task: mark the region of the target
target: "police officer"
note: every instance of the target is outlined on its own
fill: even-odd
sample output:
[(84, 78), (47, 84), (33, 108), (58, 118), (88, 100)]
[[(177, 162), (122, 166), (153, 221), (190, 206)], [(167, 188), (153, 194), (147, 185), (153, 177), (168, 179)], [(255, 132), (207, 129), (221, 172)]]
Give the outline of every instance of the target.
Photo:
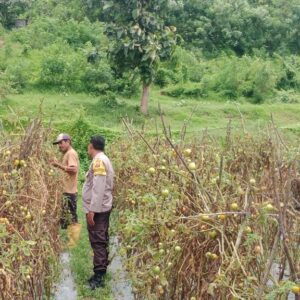
[(94, 267), (94, 274), (88, 281), (92, 290), (103, 286), (105, 276), (108, 264), (108, 246), (109, 238), (108, 233), (110, 212), (112, 208), (113, 196), (112, 197), (114, 171), (111, 163), (108, 157), (104, 154), (105, 140), (102, 136), (93, 136), (88, 146), (88, 153), (93, 159), (89, 169), (86, 175), (86, 179), (83, 188), (82, 196), (84, 212), (86, 213), (87, 224), (90, 243), (94, 253), (94, 257), (93, 261)]

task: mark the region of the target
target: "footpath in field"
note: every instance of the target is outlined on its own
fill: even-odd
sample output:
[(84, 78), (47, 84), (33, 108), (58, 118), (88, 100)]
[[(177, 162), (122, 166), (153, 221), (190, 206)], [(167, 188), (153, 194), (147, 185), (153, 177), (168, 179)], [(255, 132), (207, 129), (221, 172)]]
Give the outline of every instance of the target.
[[(110, 242), (111, 246), (111, 254), (112, 260), (108, 270), (111, 275), (111, 280), (110, 284), (113, 297), (118, 300), (132, 300), (134, 299), (130, 282), (127, 278), (126, 273), (123, 266), (121, 258), (118, 254), (118, 246), (119, 246), (117, 237), (112, 237)], [(77, 294), (75, 281), (71, 271), (70, 264), (70, 252), (63, 252), (61, 255), (60, 262), (62, 266), (62, 270), (61, 275), (60, 282), (55, 285), (54, 290), (54, 299), (57, 300), (77, 300)]]
[(57, 300), (66, 300), (64, 299), (72, 300), (76, 300), (77, 298), (77, 293), (75, 285), (75, 282), (71, 272), (70, 265), (70, 256), (69, 252), (63, 252), (60, 258), (60, 262), (62, 266), (61, 278), (59, 283), (54, 287), (54, 299)]
[(130, 282), (127, 277), (126, 272), (122, 263), (122, 258), (118, 255), (117, 251), (119, 246), (118, 239), (117, 237), (112, 237), (110, 242), (111, 246), (111, 251), (112, 259), (111, 263), (109, 267), (109, 271), (111, 274), (112, 280), (111, 278), (112, 293), (114, 297), (114, 299), (121, 300), (133, 300), (134, 298), (132, 291), (132, 288)]

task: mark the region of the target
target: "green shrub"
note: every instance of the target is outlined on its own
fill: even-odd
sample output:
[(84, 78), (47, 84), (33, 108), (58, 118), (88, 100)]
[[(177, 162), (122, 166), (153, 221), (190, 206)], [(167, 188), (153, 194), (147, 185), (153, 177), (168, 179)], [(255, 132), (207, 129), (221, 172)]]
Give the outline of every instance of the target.
[(15, 92), (14, 87), (13, 89), (13, 84), (10, 80), (9, 82), (7, 75), (3, 72), (0, 71), (0, 100), (6, 99), (5, 98), (6, 96), (11, 93)]
[(162, 93), (162, 94), (177, 98), (179, 98), (183, 95), (184, 91), (184, 87), (180, 86), (173, 87), (173, 86), (169, 88), (164, 90)]
[(164, 87), (170, 84), (185, 83), (189, 80), (193, 82), (200, 82), (203, 75), (203, 71), (201, 65), (199, 61), (192, 52), (184, 49), (180, 47), (177, 47), (174, 54), (170, 59), (171, 60), (161, 63), (161, 64), (156, 74), (154, 83), (162, 87)]
[(58, 41), (62, 42), (57, 32), (61, 29), (58, 25), (58, 20), (54, 19), (46, 18), (42, 18), (34, 21), (29, 26), (18, 29), (14, 29), (11, 33), (10, 37), (13, 42), (18, 42), (21, 44), (30, 46), (33, 49), (42, 49)]
[(31, 70), (30, 68), (30, 64), (28, 61), (16, 60), (14, 64), (9, 64), (6, 69), (6, 74), (8, 81), (11, 82), (12, 87), (13, 85), (14, 90), (20, 92), (28, 85), (30, 78), (30, 74)]
[(280, 76), (277, 82), (276, 87), (278, 90), (289, 90), (291, 89), (300, 90), (300, 57), (298, 56), (282, 57), (278, 55), (275, 56), (277, 62), (280, 66), (280, 71), (279, 76)]
[(251, 102), (256, 103), (261, 103), (265, 101), (268, 97), (269, 96), (273, 95), (275, 91), (276, 81), (276, 76), (273, 72), (272, 68), (267, 62), (266, 64), (262, 63), (257, 69), (258, 70), (253, 70), (253, 97), (251, 98)]
[(71, 19), (63, 22), (58, 18), (46, 17), (48, 18), (37, 18), (29, 26), (12, 31), (11, 36), (12, 41), (21, 43), (21, 44), (30, 46), (33, 49), (41, 49), (55, 43), (59, 43), (61, 44), (66, 43), (74, 49), (83, 48), (86, 43), (89, 42), (93, 45), (100, 45), (102, 40), (104, 40), (102, 25), (98, 22), (92, 23), (85, 19), (82, 21), (78, 21)]
[(75, 52), (70, 46), (66, 45), (61, 45), (55, 44), (45, 49), (45, 54), (43, 58), (42, 57), (40, 76), (39, 82), (40, 86), (45, 86), (49, 88), (58, 88), (62, 90), (71, 90), (77, 92), (83, 91), (83, 87), (81, 79), (84, 71), (87, 65), (85, 57), (82, 52)]
[(160, 87), (164, 87), (170, 84), (178, 83), (178, 78), (176, 78), (176, 73), (172, 70), (171, 70), (164, 68), (159, 68), (155, 75), (154, 82), (156, 84), (160, 86)]
[(187, 84), (185, 84), (177, 86), (173, 86), (168, 88), (163, 91), (163, 94), (173, 97), (178, 98), (184, 97), (191, 98), (198, 98), (205, 97), (206, 95), (201, 85), (202, 84), (189, 83)]
[(221, 97), (229, 99), (237, 99), (245, 96), (247, 100), (254, 103), (260, 103), (273, 95), (275, 91), (280, 72), (276, 63), (270, 59), (263, 59), (256, 57), (242, 56), (244, 57), (229, 56), (231, 57), (225, 55), (211, 60), (202, 62), (207, 70), (201, 82), (205, 93), (209, 93), (210, 91), (218, 93)]
[(91, 24), (86, 18), (84, 21), (80, 22), (74, 21), (76, 20), (71, 19), (64, 23), (63, 29), (59, 31), (63, 40), (64, 40), (75, 49), (81, 47), (82, 47), (89, 41), (92, 45), (96, 45), (100, 44), (99, 35), (100, 37), (101, 32), (100, 28), (96, 28), (98, 23)]
[(220, 70), (218, 74), (216, 74), (215, 80), (213, 88), (215, 91), (220, 92), (221, 95), (227, 98), (234, 99), (236, 99), (238, 95), (238, 91), (240, 82), (240, 73), (241, 73), (237, 65), (233, 61), (231, 64), (227, 64)]
[(300, 103), (300, 95), (298, 94), (293, 90), (285, 91), (287, 90), (281, 90), (283, 91), (278, 91), (276, 94), (275, 100), (276, 102), (289, 103)]
[[(5, 71), (8, 65), (9, 65), (10, 59), (14, 54), (13, 48), (11, 43), (9, 42), (11, 41), (5, 41), (4, 46), (3, 45), (1, 49), (0, 47), (0, 69), (1, 71)], [(12, 60), (15, 61), (15, 59)]]
[(177, 76), (181, 75), (180, 81), (185, 82), (189, 80), (193, 82), (200, 82), (203, 76), (204, 70), (199, 60), (195, 55), (193, 51), (189, 51), (178, 46), (173, 56), (168, 64), (167, 63), (168, 68), (172, 69)]
[(116, 97), (116, 94), (112, 92), (109, 92), (105, 95), (101, 96), (98, 102), (98, 104), (99, 106), (111, 109), (114, 109), (120, 106), (120, 105)]
[(205, 94), (202, 87), (198, 85), (199, 86), (189, 87), (189, 86), (185, 88), (185, 89), (183, 93), (184, 96), (193, 98), (197, 98), (204, 97), (205, 95)]
[(216, 58), (208, 60), (200, 60), (195, 63), (199, 77), (200, 83), (187, 83), (165, 88), (163, 93), (175, 98), (186, 97), (198, 98), (205, 97), (210, 95), (218, 98), (235, 100), (244, 98), (248, 101), (254, 103), (261, 103), (266, 100), (272, 99), (275, 95), (277, 89), (298, 89), (300, 85), (300, 60), (289, 58), (267, 58), (244, 56), (242, 57), (223, 55)]
[(35, 0), (33, 5), (31, 5), (30, 10), (27, 11), (27, 15), (28, 15), (30, 19), (36, 19), (41, 17), (41, 16), (45, 18), (49, 17), (54, 18), (54, 17), (58, 19), (66, 22), (71, 19), (76, 19), (74, 20), (80, 21), (84, 20), (85, 16), (85, 10), (86, 12), (85, 6), (90, 6), (91, 1), (73, 0)]
[(118, 76), (115, 75), (116, 78), (115, 78), (113, 90), (117, 93), (126, 97), (130, 97), (135, 96), (140, 92), (140, 77), (138, 73), (136, 72), (124, 72), (124, 73)]
[(60, 85), (62, 81), (66, 71), (66, 64), (63, 58), (61, 57), (47, 57), (43, 60), (41, 68), (41, 80), (44, 84), (56, 86), (56, 85)]
[(114, 79), (113, 74), (111, 68), (107, 62), (103, 60), (101, 60), (94, 64), (88, 64), (81, 79), (83, 84), (84, 84), (86, 91), (95, 93), (100, 94), (98, 93), (103, 93), (112, 88), (112, 87), (114, 83)]

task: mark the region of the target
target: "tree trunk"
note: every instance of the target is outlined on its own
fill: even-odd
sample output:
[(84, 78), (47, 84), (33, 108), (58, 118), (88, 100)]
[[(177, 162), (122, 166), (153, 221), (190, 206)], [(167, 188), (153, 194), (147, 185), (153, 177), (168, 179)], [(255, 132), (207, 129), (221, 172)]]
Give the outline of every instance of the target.
[(148, 106), (150, 90), (150, 85), (148, 84), (143, 84), (143, 89), (141, 101), (140, 107), (140, 111), (145, 115), (149, 114), (148, 113)]

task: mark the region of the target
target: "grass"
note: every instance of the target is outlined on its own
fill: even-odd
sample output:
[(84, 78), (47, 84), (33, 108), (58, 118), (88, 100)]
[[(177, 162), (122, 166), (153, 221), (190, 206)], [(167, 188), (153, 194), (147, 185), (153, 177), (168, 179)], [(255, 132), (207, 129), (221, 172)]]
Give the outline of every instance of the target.
[[(119, 98), (120, 105), (115, 108), (106, 107), (98, 98), (90, 95), (82, 94), (51, 93), (31, 92), (18, 95), (11, 95), (5, 100), (0, 103), (0, 117), (4, 123), (14, 122), (16, 118), (16, 113), (23, 121), (36, 116), (40, 109), (40, 104), (42, 100), (43, 119), (47, 122), (52, 121), (54, 127), (58, 128), (65, 123), (83, 113), (87, 116), (89, 121), (94, 125), (116, 131), (123, 131), (123, 126), (121, 120), (122, 117), (128, 117), (138, 129), (142, 126), (151, 131), (154, 130), (155, 118), (159, 124), (158, 103), (160, 103), (168, 123), (172, 125), (172, 130), (180, 130), (183, 123), (194, 112), (189, 124), (188, 131), (195, 134), (205, 128), (209, 128), (215, 130), (223, 129), (231, 118), (233, 125), (240, 126), (241, 122), (240, 111), (250, 130), (263, 126), (269, 122), (272, 114), (277, 125), (284, 130), (298, 134), (300, 127), (300, 104), (287, 104), (281, 103), (256, 105), (248, 103), (238, 104), (230, 101), (224, 102), (209, 101), (190, 99), (180, 100), (166, 96), (160, 94), (160, 90), (153, 88), (150, 103), (150, 114), (145, 118), (138, 112), (139, 96), (129, 99)], [(11, 108), (15, 113), (11, 113)]]

